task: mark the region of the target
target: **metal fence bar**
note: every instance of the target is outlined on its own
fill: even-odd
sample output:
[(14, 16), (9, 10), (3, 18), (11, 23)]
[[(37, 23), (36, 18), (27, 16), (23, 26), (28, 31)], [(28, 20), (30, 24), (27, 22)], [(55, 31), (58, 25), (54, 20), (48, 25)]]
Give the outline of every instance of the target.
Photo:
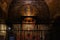
[[(45, 37), (44, 33), (47, 31), (48, 32), (49, 31), (53, 31), (51, 30), (28, 30), (30, 31), (26, 30), (13, 30), (13, 31), (19, 32), (19, 36), (20, 38), (23, 34), (21, 33), (24, 32), (24, 37), (25, 35), (25, 32), (32, 32), (32, 35), (35, 35), (33, 34), (37, 32), (37, 35), (39, 33), (38, 37), (40, 37), (37, 39), (44, 40), (45, 40), (44, 35)], [(1, 31), (6, 31), (7, 33), (7, 30), (0, 30)], [(26, 40), (25, 36), (24, 39), (23, 40)], [(21, 38), (19, 39), (22, 40)], [(22, 34), (22, 35), (21, 36), (21, 34)], [(16, 38), (16, 40), (17, 40), (17, 39)]]

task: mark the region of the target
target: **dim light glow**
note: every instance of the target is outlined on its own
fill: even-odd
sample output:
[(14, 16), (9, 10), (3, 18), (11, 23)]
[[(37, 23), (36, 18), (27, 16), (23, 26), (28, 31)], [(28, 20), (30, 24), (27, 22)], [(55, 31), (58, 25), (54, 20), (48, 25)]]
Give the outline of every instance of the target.
[(30, 23), (35, 24), (35, 20), (33, 18), (27, 17), (29, 18), (25, 18), (22, 23)]
[(22, 24), (23, 30), (33, 30), (34, 29), (34, 25), (32, 24), (24, 24), (23, 25)]
[(6, 25), (4, 24), (0, 24), (0, 29), (1, 31), (0, 32), (5, 34), (6, 32)]
[(37, 9), (33, 6), (29, 4), (27, 4), (23, 6), (21, 10), (22, 15), (25, 16), (35, 16), (37, 11)]

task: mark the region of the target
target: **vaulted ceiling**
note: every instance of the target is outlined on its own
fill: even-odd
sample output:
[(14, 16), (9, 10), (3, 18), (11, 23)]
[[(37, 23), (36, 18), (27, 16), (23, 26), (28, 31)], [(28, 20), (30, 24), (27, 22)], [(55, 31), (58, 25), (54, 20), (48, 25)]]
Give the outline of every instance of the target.
[[(56, 16), (60, 16), (60, 10), (59, 9), (60, 8), (59, 4), (60, 4), (60, 1), (59, 0), (58, 1), (57, 0), (45, 0), (47, 4), (48, 4), (49, 10), (50, 11), (50, 16), (51, 18), (55, 18)], [(9, 9), (8, 8), (9, 8), (9, 5), (13, 5), (11, 4), (12, 3), (12, 0), (2, 0), (0, 1), (0, 7), (2, 11), (2, 17), (3, 17), (3, 19), (6, 19), (8, 17), (8, 11)], [(20, 16), (19, 12), (18, 12), (18, 14), (15, 14), (13, 13), (13, 15), (10, 16), (17, 15)], [(16, 10), (18, 10), (19, 11), (21, 8), (18, 8), (19, 6), (16, 6), (17, 9)], [(41, 7), (41, 6), (39, 6), (41, 4), (39, 3), (38, 7)], [(12, 9), (9, 10), (15, 10), (15, 9), (13, 9), (13, 6)], [(44, 14), (45, 16), (44, 17), (47, 15), (46, 13)], [(46, 12), (46, 10), (43, 9), (43, 11), (45, 11)], [(17, 11), (14, 11), (15, 13), (17, 13)], [(37, 15), (39, 14), (39, 15), (41, 15), (41, 13), (39, 13)], [(44, 7), (45, 3), (42, 8)], [(41, 10), (38, 8), (38, 10)], [(45, 9), (47, 8), (45, 7)], [(37, 8), (34, 6), (37, 9)], [(40, 1), (40, 0), (39, 1)], [(19, 4), (20, 5), (20, 4)], [(22, 7), (22, 6), (21, 6)], [(18, 10), (19, 9), (19, 10)], [(37, 11), (38, 12), (38, 11)], [(1, 17), (0, 18), (1, 18)]]

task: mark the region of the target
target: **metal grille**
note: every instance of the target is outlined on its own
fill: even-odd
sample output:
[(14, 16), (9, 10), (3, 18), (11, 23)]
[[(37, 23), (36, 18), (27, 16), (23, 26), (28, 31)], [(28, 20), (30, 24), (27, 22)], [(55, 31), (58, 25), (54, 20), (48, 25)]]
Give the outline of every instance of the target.
[[(49, 30), (49, 28), (46, 28), (47, 26), (44, 25), (44, 27), (43, 26), (42, 24), (40, 26), (36, 25), (37, 29), (34, 30), (23, 30), (20, 28), (21, 26), (20, 24), (18, 24), (19, 26), (16, 25), (16, 24), (14, 24), (15, 25), (14, 28), (11, 29), (10, 27), (7, 27), (7, 29), (6, 30), (0, 30), (0, 33), (1, 33), (1, 31), (5, 31), (6, 32), (6, 34), (4, 33), (5, 35), (0, 35), (0, 40), (48, 40), (49, 39), (49, 34), (51, 32), (51, 30)], [(40, 30), (39, 30), (39, 27), (40, 27)], [(41, 28), (42, 26), (43, 28)], [(1, 26), (0, 26), (1, 27)], [(45, 27), (45, 28), (44, 28)]]

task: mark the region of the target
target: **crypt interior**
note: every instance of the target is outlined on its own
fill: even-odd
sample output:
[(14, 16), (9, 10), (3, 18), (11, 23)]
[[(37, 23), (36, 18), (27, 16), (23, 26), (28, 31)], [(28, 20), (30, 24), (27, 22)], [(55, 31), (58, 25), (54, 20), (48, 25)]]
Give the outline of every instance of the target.
[(59, 26), (60, 28), (60, 5), (59, 7), (60, 1), (54, 0), (1, 0), (0, 3), (0, 40), (60, 40), (60, 38), (57, 36), (60, 36), (60, 31), (58, 30), (60, 30)]

